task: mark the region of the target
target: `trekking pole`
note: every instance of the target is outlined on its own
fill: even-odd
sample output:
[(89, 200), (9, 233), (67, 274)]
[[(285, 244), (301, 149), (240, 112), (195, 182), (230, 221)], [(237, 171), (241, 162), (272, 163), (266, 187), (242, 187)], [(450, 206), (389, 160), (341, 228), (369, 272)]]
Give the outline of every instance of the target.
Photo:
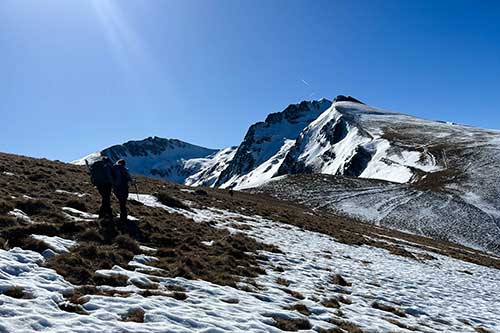
[(84, 160), (89, 174), (90, 174), (90, 167), (88, 162), (86, 159)]

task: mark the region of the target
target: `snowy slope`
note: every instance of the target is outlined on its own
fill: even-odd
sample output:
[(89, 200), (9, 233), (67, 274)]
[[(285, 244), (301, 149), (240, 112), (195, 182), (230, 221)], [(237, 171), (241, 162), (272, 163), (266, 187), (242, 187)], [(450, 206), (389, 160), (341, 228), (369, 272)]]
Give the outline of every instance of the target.
[[(343, 244), (328, 236), (283, 224), (258, 216), (250, 216), (208, 207), (189, 211), (162, 206), (152, 195), (140, 195), (140, 201), (146, 205), (185, 215), (201, 223), (210, 222), (220, 228), (229, 228), (233, 233), (242, 232), (263, 242), (278, 246), (281, 252), (261, 252), (270, 261), (261, 261), (267, 273), (259, 276), (252, 284), (241, 282), (244, 290), (213, 284), (205, 281), (154, 276), (154, 268), (147, 265), (155, 259), (154, 255), (137, 254), (127, 268), (116, 266), (111, 269), (98, 271), (103, 276), (127, 276), (129, 284), (123, 287), (102, 286), (103, 290), (132, 293), (127, 298), (120, 295), (88, 295), (83, 297), (82, 305), (85, 315), (63, 311), (64, 297), (74, 286), (54, 271), (43, 267), (44, 258), (38, 253), (17, 248), (0, 251), (1, 291), (21, 287), (29, 297), (21, 299), (0, 295), (0, 330), (4, 332), (24, 332), (39, 331), (64, 332), (283, 332), (274, 325), (276, 319), (301, 319), (308, 325), (302, 332), (314, 332), (331, 329), (333, 333), (349, 328), (351, 332), (499, 332), (500, 322), (497, 311), (500, 306), (500, 299), (496, 296), (500, 278), (498, 270), (468, 263), (427, 252), (407, 242), (406, 249), (425, 259), (417, 260), (394, 255), (385, 250), (364, 246), (355, 246)], [(167, 292), (170, 285), (185, 289), (188, 299), (180, 300), (164, 296), (143, 297), (135, 284), (148, 283), (157, 282), (159, 292)], [(134, 311), (143, 311), (144, 322), (123, 321), (123, 316)], [(334, 284), (332, 279), (337, 273), (347, 281), (347, 285)], [(300, 304), (305, 314), (294, 311), (291, 307)]]
[[(330, 109), (325, 112), (313, 122), (301, 133), (280, 169), (280, 174), (299, 173), (319, 173), (343, 175), (386, 180), (402, 183), (410, 181), (415, 173), (415, 169), (427, 172), (436, 171), (440, 169), (434, 157), (428, 154), (423, 148), (409, 145), (403, 146), (385, 138), (384, 134), (387, 129), (396, 130), (399, 125), (408, 126), (415, 125), (423, 127), (431, 125), (435, 127), (435, 123), (412, 117), (376, 109), (360, 103), (348, 102), (335, 102)], [(441, 128), (436, 128), (436, 133), (440, 132)], [(397, 131), (402, 135), (406, 133)]]
[(266, 193), (284, 199), (295, 201), (315, 209), (324, 209), (340, 214), (378, 225), (407, 232), (465, 245), (473, 248), (500, 253), (500, 220), (497, 216), (498, 212), (489, 210), (465, 200), (460, 194), (446, 191), (434, 192), (402, 184), (358, 178), (336, 177), (324, 175), (298, 175), (280, 177), (252, 191)]
[(229, 162), (233, 159), (237, 149), (237, 147), (229, 147), (221, 150), (205, 158), (196, 159), (192, 159), (186, 162), (185, 165), (190, 170), (195, 169), (190, 166), (193, 165), (199, 165), (198, 169), (199, 171), (193, 174), (186, 179), (184, 183), (189, 186), (196, 186), (213, 187), (218, 179), (221, 173), (227, 166)]
[(375, 109), (362, 104), (349, 102), (335, 102), (333, 106), (312, 123), (302, 132), (280, 168), (279, 174), (319, 173), (343, 176), (377, 179), (407, 184), (398, 186), (390, 183), (372, 183), (339, 178), (332, 181), (328, 178), (323, 182), (317, 178), (303, 178), (297, 182), (293, 179), (281, 179), (276, 183), (269, 183), (268, 189), (279, 197), (289, 197), (302, 202), (309, 202), (316, 207), (320, 205), (373, 223), (498, 252), (500, 248), (500, 179), (496, 168), (500, 165), (500, 132), (453, 124), (426, 120), (406, 115)]
[(134, 173), (163, 179), (175, 182), (182, 183), (190, 176), (207, 167), (212, 159), (219, 151), (198, 146), (174, 139), (167, 139), (156, 137), (150, 137), (146, 139), (138, 141), (130, 141), (121, 145), (116, 145), (105, 149), (97, 153), (92, 154), (82, 159), (72, 162), (81, 165), (85, 164), (85, 158), (90, 159), (89, 163), (100, 155), (108, 156), (113, 162), (124, 158), (127, 162), (127, 167)]

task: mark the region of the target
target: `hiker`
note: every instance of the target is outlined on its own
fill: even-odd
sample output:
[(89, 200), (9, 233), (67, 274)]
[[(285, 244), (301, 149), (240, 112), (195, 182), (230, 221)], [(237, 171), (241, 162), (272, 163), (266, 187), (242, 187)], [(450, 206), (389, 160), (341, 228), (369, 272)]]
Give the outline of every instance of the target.
[(127, 222), (127, 209), (126, 205), (129, 193), (128, 183), (132, 181), (132, 179), (128, 170), (126, 167), (126, 162), (122, 158), (115, 163), (113, 167), (113, 174), (114, 178), (113, 187), (113, 191), (115, 195), (119, 202), (120, 210), (120, 222)]
[(109, 158), (104, 155), (101, 159), (93, 163), (89, 168), (91, 179), (92, 184), (96, 187), (98, 191), (101, 196), (101, 205), (99, 211), (99, 218), (107, 218), (112, 219), (113, 215), (111, 207), (111, 196), (114, 179), (112, 171), (113, 165)]

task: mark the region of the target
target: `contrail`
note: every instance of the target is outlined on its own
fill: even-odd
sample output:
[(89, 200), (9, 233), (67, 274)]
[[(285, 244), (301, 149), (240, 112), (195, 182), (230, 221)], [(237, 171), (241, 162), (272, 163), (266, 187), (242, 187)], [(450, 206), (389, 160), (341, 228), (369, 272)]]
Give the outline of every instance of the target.
[(310, 84), (306, 81), (303, 79), (301, 79), (302, 83), (303, 83), (308, 86), (310, 86)]

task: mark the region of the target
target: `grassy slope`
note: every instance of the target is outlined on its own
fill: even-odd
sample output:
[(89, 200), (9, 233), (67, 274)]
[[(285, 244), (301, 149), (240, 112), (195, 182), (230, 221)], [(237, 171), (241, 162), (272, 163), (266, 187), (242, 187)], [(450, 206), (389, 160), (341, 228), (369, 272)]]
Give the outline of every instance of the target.
[[(164, 269), (164, 275), (191, 278), (199, 278), (221, 284), (234, 286), (242, 278), (249, 278), (265, 273), (257, 264), (257, 251), (263, 249), (278, 251), (274, 248), (261, 244), (246, 236), (240, 235), (230, 235), (227, 231), (213, 228), (209, 223), (196, 223), (180, 215), (167, 213), (164, 209), (146, 207), (139, 203), (132, 201), (129, 206), (131, 215), (140, 218), (139, 222), (124, 225), (108, 226), (97, 221), (71, 222), (60, 208), (67, 206), (94, 213), (98, 210), (99, 196), (88, 180), (85, 168), (42, 159), (36, 159), (0, 153), (0, 237), (4, 248), (19, 246), (39, 251), (46, 249), (45, 245), (30, 238), (31, 234), (55, 235), (75, 240), (79, 243), (70, 253), (57, 256), (46, 263), (75, 284), (87, 285), (114, 284), (120, 285), (123, 281), (104, 281), (94, 274), (97, 269), (110, 268), (114, 265), (126, 266), (128, 262), (138, 250), (138, 244), (145, 245), (158, 249), (155, 255), (161, 259), (154, 265)], [(207, 189), (196, 192), (180, 191), (188, 187), (139, 176), (139, 192), (149, 194), (162, 193), (166, 198), (170, 197), (185, 201), (189, 200), (194, 207), (212, 207), (250, 214), (256, 214), (284, 223), (300, 226), (306, 229), (327, 234), (344, 243), (356, 245), (368, 245), (388, 249), (391, 253), (419, 260), (429, 260), (415, 253), (411, 253), (388, 237), (393, 237), (415, 243), (428, 250), (486, 266), (500, 268), (500, 261), (473, 249), (381, 228), (324, 212), (314, 212), (298, 205), (273, 199), (268, 196), (237, 192), (232, 197), (227, 190)], [(35, 224), (26, 223), (8, 216), (7, 212), (17, 207), (30, 215)], [(55, 193), (59, 190), (90, 194), (81, 198), (67, 193)], [(202, 240), (216, 240), (213, 246), (204, 246)], [(3, 172), (15, 173), (10, 176)]]

